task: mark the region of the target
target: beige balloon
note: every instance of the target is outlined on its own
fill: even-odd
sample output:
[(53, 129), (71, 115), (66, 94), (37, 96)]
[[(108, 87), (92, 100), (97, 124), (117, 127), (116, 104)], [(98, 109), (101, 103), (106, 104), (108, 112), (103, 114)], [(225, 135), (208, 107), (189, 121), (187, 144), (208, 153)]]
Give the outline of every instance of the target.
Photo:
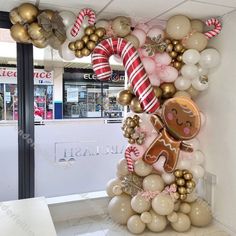
[(144, 232), (142, 231), (144, 231), (146, 227), (145, 223), (143, 223), (139, 215), (134, 215), (129, 218), (127, 223), (127, 227), (130, 232), (134, 234), (140, 234)]
[(186, 197), (185, 202), (190, 203), (194, 202), (195, 200), (196, 202), (197, 196), (196, 192), (191, 192), (193, 193), (187, 194), (187, 199)]
[(165, 216), (162, 216), (157, 214), (152, 210), (150, 211), (152, 218), (152, 222), (147, 224), (147, 228), (153, 232), (160, 232), (164, 230), (166, 228), (167, 224), (167, 220)]
[(124, 158), (120, 160), (117, 165), (117, 171), (120, 176), (125, 176), (129, 174), (129, 172), (127, 164), (126, 159), (124, 159)]
[(191, 207), (190, 204), (186, 203), (181, 203), (180, 208), (180, 212), (187, 214), (191, 211)]
[(152, 171), (153, 170), (152, 166), (146, 163), (141, 159), (140, 159), (136, 161), (134, 165), (134, 170), (137, 175), (141, 176), (145, 176), (149, 175)]
[(175, 231), (180, 232), (185, 232), (189, 230), (191, 225), (190, 219), (189, 218), (186, 214), (182, 213), (177, 213), (178, 217), (178, 220), (175, 222), (171, 222), (171, 226)]
[(146, 223), (151, 223), (152, 219), (152, 216), (150, 212), (144, 212), (141, 214), (141, 218), (142, 222), (148, 224)]
[(192, 31), (202, 32), (200, 33), (202, 33), (204, 29), (204, 24), (201, 20), (197, 19), (193, 19), (192, 21), (191, 19), (191, 25)]
[(180, 200), (177, 200), (174, 205), (174, 211), (179, 211), (180, 206), (181, 202)]
[(113, 187), (117, 185), (120, 185), (121, 187), (121, 180), (117, 178), (113, 178), (115, 179), (112, 179), (107, 183), (106, 188), (106, 192), (109, 197), (114, 197), (115, 195), (113, 192)]
[(171, 214), (174, 210), (174, 202), (169, 194), (166, 194), (162, 193), (158, 195), (152, 200), (152, 207), (155, 212), (160, 215), (167, 215)]
[(189, 214), (189, 215), (192, 225), (199, 227), (203, 227), (208, 225), (211, 223), (212, 219), (212, 213), (210, 208), (208, 204), (204, 200), (200, 199), (198, 199), (198, 200), (192, 203), (191, 206), (191, 210)]
[(134, 211), (138, 213), (142, 213), (150, 210), (151, 205), (150, 201), (148, 201), (143, 197), (141, 195), (137, 195), (133, 197), (131, 201), (131, 206)]
[(183, 46), (184, 44), (185, 48), (190, 49), (197, 49), (195, 50), (201, 51), (205, 49), (207, 45), (208, 41), (208, 40), (205, 35), (199, 32), (197, 32), (193, 33), (184, 43), (183, 41)]
[(120, 185), (116, 185), (112, 188), (112, 192), (113, 192), (115, 196), (121, 195), (123, 193), (122, 188)]
[(131, 207), (131, 198), (130, 196), (125, 194), (120, 194), (122, 195), (113, 197), (109, 203), (108, 207), (108, 211), (109, 215), (113, 221), (119, 224), (127, 224), (128, 219), (133, 215), (135, 214)]
[(169, 19), (167, 23), (166, 31), (169, 36), (174, 39), (178, 39), (177, 40), (184, 38), (187, 34), (189, 34), (191, 30), (191, 25), (190, 21), (186, 16), (182, 15), (177, 15), (170, 18)]
[(140, 44), (139, 40), (136, 36), (129, 34), (131, 35), (126, 36), (125, 39), (130, 42), (131, 42), (133, 46), (137, 49), (138, 49)]
[(160, 176), (156, 174), (151, 174), (147, 176), (146, 176), (143, 181), (143, 189), (146, 191), (162, 191), (164, 188), (164, 182)]
[(177, 222), (178, 218), (178, 216), (176, 212), (173, 212), (167, 216), (168, 221), (171, 222)]

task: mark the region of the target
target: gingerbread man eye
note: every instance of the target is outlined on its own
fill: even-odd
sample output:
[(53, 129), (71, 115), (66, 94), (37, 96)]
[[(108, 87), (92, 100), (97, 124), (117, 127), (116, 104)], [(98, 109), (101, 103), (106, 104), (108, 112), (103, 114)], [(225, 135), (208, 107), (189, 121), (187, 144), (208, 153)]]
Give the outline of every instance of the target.
[(175, 108), (171, 108), (173, 109), (171, 110), (174, 115), (177, 115), (177, 110)]
[(192, 125), (193, 124), (189, 121), (186, 121), (186, 125), (187, 127), (191, 127)]

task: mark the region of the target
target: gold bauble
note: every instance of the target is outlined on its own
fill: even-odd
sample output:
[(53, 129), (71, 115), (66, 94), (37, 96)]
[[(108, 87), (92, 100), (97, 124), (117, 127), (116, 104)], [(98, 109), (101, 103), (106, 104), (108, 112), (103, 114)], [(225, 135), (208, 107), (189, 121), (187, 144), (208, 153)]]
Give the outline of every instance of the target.
[(131, 127), (127, 127), (126, 130), (127, 133), (132, 134), (134, 133), (134, 129)]
[(140, 138), (136, 140), (136, 142), (138, 145), (142, 145), (144, 143), (144, 139), (140, 139)]
[(174, 192), (173, 195), (174, 199), (179, 199), (180, 198), (180, 194), (178, 192)]
[(172, 45), (174, 44), (168, 44), (166, 48), (166, 52), (171, 52), (172, 51), (174, 46)]
[(156, 97), (159, 98), (162, 96), (162, 89), (159, 87), (153, 86), (153, 89)]
[(81, 39), (86, 45), (89, 40), (89, 36), (88, 35), (84, 35)]
[(10, 30), (11, 36), (16, 42), (25, 43), (29, 43), (30, 41), (30, 37), (28, 33), (26, 28), (22, 25), (18, 23), (17, 23), (13, 25)]
[(82, 51), (82, 55), (85, 56), (89, 56), (91, 52), (88, 48), (83, 48)]
[(185, 184), (185, 180), (182, 178), (177, 178), (176, 180), (176, 184), (179, 186), (184, 186)]
[(184, 47), (181, 51), (182, 55), (186, 50)]
[(131, 144), (134, 144), (135, 142), (135, 140), (131, 138), (127, 141)]
[(43, 33), (42, 35), (43, 30), (41, 26), (38, 23), (34, 22), (32, 23), (28, 26), (28, 33), (33, 40), (40, 40), (44, 38)]
[(48, 39), (47, 41), (44, 37), (43, 39), (36, 40), (32, 40), (32, 44), (36, 47), (39, 48), (43, 48), (47, 47), (48, 43)]
[(187, 174), (183, 174), (185, 175), (183, 176), (185, 180), (190, 180), (194, 177), (193, 176), (191, 173), (185, 173)]
[(96, 46), (96, 43), (92, 41), (88, 41), (88, 44), (87, 42), (86, 47), (92, 51)]
[(126, 89), (128, 90), (123, 90), (118, 93), (117, 96), (117, 102), (122, 105), (124, 106), (129, 105), (130, 105), (131, 102), (134, 97), (134, 93), (133, 95), (130, 90)]
[(172, 40), (172, 44), (175, 45), (176, 45), (180, 42), (177, 40)]
[(82, 58), (83, 56), (82, 51), (80, 50), (76, 50), (75, 52), (75, 56), (78, 58)]
[(15, 8), (11, 10), (9, 14), (9, 17), (12, 24), (21, 23), (23, 23), (23, 20), (18, 13), (18, 9), (16, 8)]
[(71, 51), (75, 51), (76, 50), (75, 43), (76, 42), (70, 42), (68, 46), (68, 47)]
[(84, 48), (85, 44), (83, 40), (76, 40), (74, 44), (75, 44), (75, 48), (78, 50), (80, 50)]
[(136, 113), (142, 113), (143, 111), (143, 110), (139, 101), (137, 97), (135, 97), (131, 100), (130, 107), (131, 111), (135, 112)]
[(174, 171), (174, 176), (178, 178), (180, 178), (184, 175), (183, 174), (182, 170), (177, 169), (177, 170)]
[(185, 199), (186, 201), (187, 195), (187, 194), (180, 194), (180, 198), (179, 196), (180, 200), (184, 201)]
[(178, 190), (179, 194), (186, 194), (186, 192), (187, 192), (185, 187), (178, 187)]
[(125, 138), (129, 138), (130, 136), (130, 134), (129, 133), (125, 131), (123, 134), (123, 135)]
[(49, 9), (46, 9), (41, 12), (45, 12), (47, 15), (49, 19), (50, 20), (51, 20), (55, 12)]
[(128, 126), (133, 128), (137, 126), (136, 122), (133, 120), (129, 122)]
[(187, 188), (194, 188), (196, 185), (194, 181), (192, 180), (188, 181), (186, 183)]
[(186, 188), (187, 194), (189, 194), (193, 192), (193, 188)]
[(165, 83), (161, 84), (160, 88), (161, 88), (163, 92), (162, 97), (165, 98), (169, 98), (173, 97), (176, 91), (176, 89), (173, 83)]
[(90, 36), (90, 35), (94, 33), (94, 31), (93, 27), (89, 26), (87, 27), (86, 27), (84, 31), (86, 35)]
[(95, 34), (100, 38), (101, 38), (106, 34), (106, 30), (104, 28), (100, 27), (99, 29), (98, 27), (95, 31)]
[(177, 69), (178, 70), (180, 70), (182, 66), (182, 63), (177, 61), (176, 60), (173, 64), (173, 67)]
[(18, 8), (18, 12), (21, 18), (23, 19), (24, 23), (31, 23), (36, 20), (39, 12), (38, 8), (34, 5), (30, 3), (25, 3), (21, 4)]
[(95, 34), (91, 34), (89, 37), (89, 39), (95, 42), (96, 43), (97, 43), (99, 39), (98, 35)]
[(189, 170), (185, 169), (181, 170), (183, 171), (183, 175), (187, 174), (188, 172), (189, 174)]
[(183, 55), (181, 54), (179, 54), (176, 59), (178, 60), (176, 61), (182, 62), (183, 58)]
[(179, 43), (174, 46), (174, 51), (177, 52), (177, 53), (182, 51), (183, 47), (183, 45)]
[(171, 40), (170, 39), (166, 39), (163, 41), (167, 44), (170, 44), (171, 42)]
[(172, 58), (176, 58), (178, 54), (178, 53), (174, 51), (170, 51), (172, 52), (169, 52), (170, 57)]

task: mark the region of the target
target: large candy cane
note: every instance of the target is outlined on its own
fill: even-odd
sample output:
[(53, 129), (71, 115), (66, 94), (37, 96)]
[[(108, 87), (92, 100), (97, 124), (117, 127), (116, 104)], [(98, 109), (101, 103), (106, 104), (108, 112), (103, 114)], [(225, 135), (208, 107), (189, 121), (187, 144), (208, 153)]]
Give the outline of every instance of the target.
[(82, 9), (79, 13), (72, 29), (71, 30), (71, 34), (74, 38), (77, 35), (80, 29), (82, 23), (83, 23), (85, 16), (88, 16), (89, 17), (88, 22), (91, 26), (92, 25), (95, 23), (95, 13), (92, 9), (84, 8), (86, 9)]
[(126, 159), (129, 172), (133, 172), (134, 170), (133, 160), (132, 160), (131, 156), (132, 152), (136, 157), (138, 157), (140, 153), (139, 154), (139, 150), (136, 147), (132, 146), (130, 146), (126, 148), (125, 153), (125, 157)]
[(214, 29), (211, 30), (204, 33), (204, 34), (208, 39), (212, 39), (210, 38), (214, 37), (219, 34), (222, 28), (222, 26), (219, 20), (215, 18), (210, 18), (212, 19), (209, 19), (205, 22), (207, 26), (209, 26), (214, 25)]
[(109, 38), (100, 42), (95, 48), (92, 54), (92, 60), (93, 68), (99, 80), (104, 81), (111, 79), (112, 72), (111, 68), (109, 64), (109, 57), (114, 54), (118, 54), (122, 59), (129, 79), (133, 88), (134, 92), (139, 99), (141, 105), (144, 111), (151, 113), (155, 112), (159, 107), (160, 104), (155, 96), (152, 86), (137, 52), (132, 43), (128, 42), (122, 38)]

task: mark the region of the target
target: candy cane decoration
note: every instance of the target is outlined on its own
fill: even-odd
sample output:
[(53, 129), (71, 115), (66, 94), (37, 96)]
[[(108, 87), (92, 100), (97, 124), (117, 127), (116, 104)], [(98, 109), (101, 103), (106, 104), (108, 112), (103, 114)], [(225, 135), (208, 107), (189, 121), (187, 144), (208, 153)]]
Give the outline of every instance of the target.
[(95, 17), (96, 19), (95, 13), (92, 9), (84, 8), (86, 9), (82, 9), (79, 13), (72, 29), (71, 30), (71, 36), (75, 37), (78, 33), (80, 29), (82, 23), (83, 23), (85, 16), (88, 16), (89, 17), (88, 21), (89, 25), (93, 25), (95, 22)]
[(137, 51), (133, 46), (131, 42), (127, 42), (124, 38), (109, 38), (100, 42), (95, 48), (92, 54), (92, 59), (93, 69), (96, 74), (98, 79), (102, 81), (110, 80), (112, 73), (111, 68), (109, 64), (109, 57), (114, 54), (118, 54), (122, 58), (125, 69), (134, 91), (135, 95), (138, 97), (143, 110), (149, 113), (153, 113), (159, 108), (160, 104), (155, 96), (152, 86), (141, 61)]
[(140, 153), (138, 149), (137, 148), (133, 146), (130, 146), (126, 148), (125, 153), (125, 157), (126, 159), (129, 172), (133, 172), (134, 170), (133, 160), (132, 160), (131, 156), (132, 152), (136, 157), (138, 157)]
[(210, 18), (212, 19), (209, 19), (205, 22), (207, 26), (209, 26), (214, 25), (214, 29), (211, 30), (204, 33), (205, 36), (209, 39), (213, 38), (214, 37), (219, 34), (222, 29), (222, 26), (219, 20), (215, 18)]

